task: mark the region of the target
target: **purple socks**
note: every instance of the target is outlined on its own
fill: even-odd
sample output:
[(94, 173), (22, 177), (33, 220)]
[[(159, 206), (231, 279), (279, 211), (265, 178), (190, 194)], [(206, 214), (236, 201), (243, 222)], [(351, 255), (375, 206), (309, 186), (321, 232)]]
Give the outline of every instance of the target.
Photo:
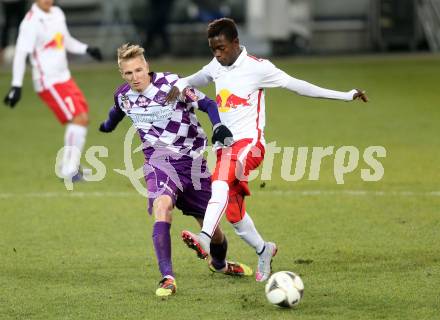
[(163, 221), (156, 221), (153, 227), (152, 237), (157, 259), (158, 261), (159, 269), (163, 277), (169, 275), (174, 276), (172, 268), (171, 255), (171, 243), (170, 230), (171, 224)]
[[(171, 259), (171, 241), (170, 232), (171, 224), (163, 221), (158, 221), (154, 223), (152, 237), (155, 251), (158, 262), (159, 269), (163, 278), (167, 275), (174, 276)], [(226, 256), (228, 245), (226, 236), (221, 244), (216, 244), (211, 242), (210, 247), (210, 252), (212, 259), (212, 264), (215, 269), (220, 270), (226, 266)]]

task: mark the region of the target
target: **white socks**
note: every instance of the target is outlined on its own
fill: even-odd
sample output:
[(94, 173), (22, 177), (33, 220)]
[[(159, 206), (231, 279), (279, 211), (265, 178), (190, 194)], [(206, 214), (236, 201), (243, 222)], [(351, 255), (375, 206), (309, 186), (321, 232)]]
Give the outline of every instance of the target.
[(79, 168), (81, 155), (85, 143), (87, 132), (87, 128), (83, 126), (75, 124), (67, 124), (64, 139), (64, 148), (62, 164), (61, 169), (61, 174), (65, 177), (71, 177), (77, 173)]
[(227, 206), (228, 202), (229, 187), (226, 181), (216, 180), (212, 182), (212, 194), (207, 206), (203, 222), (202, 232), (205, 233), (211, 237), (220, 221), (223, 214)]
[[(220, 221), (223, 214), (227, 206), (228, 202), (229, 187), (227, 183), (216, 179), (212, 184), (212, 195), (207, 207), (204, 218), (202, 230), (199, 236), (200, 243), (205, 251), (209, 252), (209, 247), (210, 239)], [(261, 253), (265, 246), (265, 242), (256, 229), (252, 220), (248, 213), (246, 212), (242, 220), (234, 224), (232, 224), (237, 235), (241, 237), (247, 244), (254, 248), (257, 254)]]
[(234, 224), (233, 224), (236, 234), (242, 238), (247, 244), (254, 248), (257, 254), (260, 254), (264, 248), (265, 242), (256, 229), (252, 219), (247, 212), (246, 212), (242, 220)]

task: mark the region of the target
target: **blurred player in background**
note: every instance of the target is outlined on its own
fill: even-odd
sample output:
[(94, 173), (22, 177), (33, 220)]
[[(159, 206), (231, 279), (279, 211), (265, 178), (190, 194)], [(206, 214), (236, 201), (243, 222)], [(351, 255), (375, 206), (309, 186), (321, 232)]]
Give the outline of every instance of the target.
[[(118, 64), (122, 77), (126, 82), (115, 91), (114, 98), (114, 105), (110, 110), (108, 119), (100, 125), (100, 132), (112, 132), (125, 115), (131, 119), (141, 138), (145, 157), (144, 172), (148, 192), (149, 212), (154, 214), (155, 220), (152, 235), (155, 251), (162, 278), (156, 291), (157, 296), (167, 296), (176, 293), (176, 286), (171, 257), (171, 241), (170, 232), (173, 208), (177, 207), (186, 215), (193, 216), (201, 226), (208, 201), (211, 196), (210, 177), (202, 154), (206, 145), (206, 136), (197, 119), (194, 109), (199, 109), (207, 113), (214, 128), (223, 128), (221, 132), (231, 132), (220, 121), (216, 103), (197, 90), (188, 90), (185, 96), (181, 97), (178, 102), (170, 104), (164, 103), (167, 93), (178, 78), (176, 74), (150, 72), (144, 54), (144, 49), (137, 45), (126, 44), (118, 49)], [(219, 227), (213, 231), (210, 247), (211, 258), (208, 266), (212, 271), (239, 276), (252, 275), (252, 270), (243, 264), (226, 261), (227, 241)], [(213, 141), (225, 139), (221, 134), (213, 134)]]
[(23, 18), (25, 13), (26, 1), (24, 0), (0, 0), (5, 20), (2, 26), (1, 35), (0, 62), (2, 59), (2, 55), (3, 51), (9, 44), (9, 39), (11, 34), (11, 30), (18, 31), (19, 26), (20, 22)]
[(195, 74), (177, 81), (167, 97), (167, 101), (172, 101), (187, 87), (203, 87), (214, 81), (216, 89), (216, 98), (221, 120), (232, 132), (234, 141), (230, 147), (217, 149), (217, 164), (213, 174), (212, 195), (206, 211), (202, 229), (199, 235), (187, 234), (208, 253), (212, 235), (225, 210), (227, 220), (232, 223), (237, 234), (256, 250), (259, 258), (256, 274), (256, 281), (265, 281), (271, 273), (271, 261), (277, 250), (276, 244), (269, 242), (265, 242), (256, 229), (252, 220), (246, 211), (244, 197), (250, 195), (246, 178), (251, 170), (255, 170), (264, 159), (265, 145), (264, 135), (265, 111), (264, 88), (282, 87), (305, 96), (349, 101), (357, 99), (367, 102), (367, 97), (364, 92), (355, 89), (347, 92), (342, 92), (325, 89), (292, 77), (274, 66), (270, 61), (249, 55), (244, 46), (240, 46), (236, 25), (232, 19), (222, 18), (210, 23), (208, 27), (208, 42), (214, 57), (211, 62)]
[[(143, 46), (149, 50), (150, 55), (152, 54), (156, 56), (165, 55), (170, 53), (171, 44), (168, 27), (173, 7), (174, 0), (159, 0), (161, 1), (150, 0), (146, 8), (145, 17), (148, 17), (145, 28), (146, 30), (145, 40)], [(160, 45), (157, 40), (160, 39)]]
[(86, 139), (88, 120), (88, 106), (83, 94), (73, 79), (68, 68), (67, 52), (78, 54), (90, 54), (94, 59), (102, 60), (101, 51), (97, 48), (88, 46), (72, 37), (68, 30), (64, 13), (59, 7), (53, 6), (53, 0), (36, 0), (21, 23), (18, 36), (13, 64), (13, 73), (12, 86), (4, 99), (4, 103), (12, 108), (17, 104), (21, 97), (21, 91), (26, 65), (26, 59), (29, 54), (31, 62), (34, 88), (40, 97), (51, 109), (62, 124), (67, 124), (64, 139), (64, 152), (60, 172), (63, 177), (76, 181), (81, 180), (82, 176), (79, 166), (81, 154)]

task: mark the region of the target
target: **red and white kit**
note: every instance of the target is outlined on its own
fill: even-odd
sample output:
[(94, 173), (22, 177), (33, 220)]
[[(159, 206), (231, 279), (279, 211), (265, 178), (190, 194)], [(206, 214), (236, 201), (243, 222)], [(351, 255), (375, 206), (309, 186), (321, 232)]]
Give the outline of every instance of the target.
[(221, 122), (229, 128), (233, 134), (234, 144), (228, 148), (222, 148), (217, 151), (217, 163), (213, 176), (213, 181), (218, 180), (227, 182), (229, 186), (229, 202), (226, 212), (228, 220), (233, 223), (241, 220), (245, 211), (244, 202), (235, 203), (236, 194), (244, 196), (250, 194), (247, 184), (246, 177), (250, 171), (258, 167), (264, 158), (265, 95), (264, 88), (282, 87), (305, 96), (351, 101), (356, 90), (345, 92), (336, 91), (322, 88), (304, 81), (292, 77), (276, 67), (269, 60), (257, 58), (248, 54), (245, 47), (241, 47), (242, 51), (236, 61), (230, 66), (222, 66), (215, 58), (198, 72), (193, 75), (179, 80), (176, 84), (180, 91), (189, 86), (194, 87), (206, 86), (211, 82), (215, 82), (216, 96)]
[(37, 5), (33, 4), (20, 25), (14, 60), (12, 86), (21, 87), (26, 67), (26, 56), (29, 55), (32, 68), (32, 73), (34, 88), (42, 99), (53, 111), (62, 124), (71, 120), (74, 116), (88, 111), (86, 100), (72, 78), (68, 68), (67, 53), (86, 54), (87, 45), (77, 40), (71, 36), (67, 28), (65, 16), (62, 10), (54, 5), (48, 13), (40, 9)]
[(225, 210), (228, 221), (232, 223), (236, 233), (250, 246), (255, 249), (258, 256), (258, 265), (256, 273), (256, 281), (263, 281), (267, 279), (271, 271), (270, 263), (277, 250), (276, 244), (264, 240), (256, 229), (252, 219), (246, 211), (244, 197), (250, 194), (246, 178), (250, 171), (258, 167), (264, 158), (264, 145), (265, 107), (264, 88), (282, 87), (305, 96), (345, 100), (352, 100), (356, 90), (342, 92), (325, 89), (301, 80), (292, 77), (276, 67), (269, 61), (248, 55), (245, 48), (241, 46), (241, 53), (231, 66), (222, 66), (215, 58), (198, 72), (186, 78), (180, 79), (175, 85), (181, 92), (187, 87), (198, 87), (205, 86), (211, 82), (215, 82), (216, 92), (216, 99), (222, 124), (226, 125), (232, 131), (234, 142), (231, 147), (217, 149), (217, 161), (213, 176), (212, 189), (212, 195), (205, 213), (202, 230), (198, 238), (204, 250), (208, 252), (211, 237)]

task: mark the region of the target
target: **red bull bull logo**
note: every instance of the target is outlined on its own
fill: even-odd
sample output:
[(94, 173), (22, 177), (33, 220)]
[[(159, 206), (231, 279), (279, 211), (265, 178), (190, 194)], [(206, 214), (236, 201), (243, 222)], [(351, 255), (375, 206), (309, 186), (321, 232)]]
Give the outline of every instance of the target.
[(235, 109), (239, 106), (250, 106), (248, 99), (240, 97), (230, 92), (229, 90), (225, 89), (221, 89), (217, 95), (216, 98), (216, 102), (218, 106), (219, 112), (227, 112), (231, 110), (231, 108)]
[(44, 49), (57, 49), (59, 50), (64, 48), (64, 36), (60, 33), (59, 32), (55, 34), (52, 40), (45, 44)]

